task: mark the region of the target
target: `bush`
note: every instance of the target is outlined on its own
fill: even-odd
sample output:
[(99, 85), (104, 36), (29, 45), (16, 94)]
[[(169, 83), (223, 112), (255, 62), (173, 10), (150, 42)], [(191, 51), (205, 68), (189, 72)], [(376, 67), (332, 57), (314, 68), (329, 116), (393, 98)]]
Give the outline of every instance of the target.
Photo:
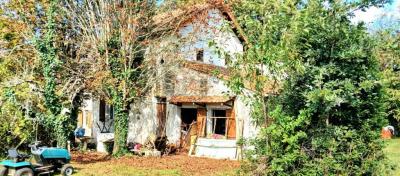
[[(275, 74), (283, 71), (283, 75), (274, 75), (279, 78), (285, 77), (282, 92), (272, 103), (265, 106), (259, 105), (266, 102), (261, 98), (253, 99), (253, 115), (256, 121), (270, 122), (267, 127), (261, 128), (260, 134), (251, 143), (256, 149), (248, 153), (250, 165), (245, 171), (258, 175), (378, 175), (386, 173), (383, 146), (379, 133), (382, 127), (386, 124), (384, 102), (384, 93), (380, 78), (378, 63), (374, 49), (375, 42), (371, 39), (363, 24), (355, 25), (349, 21), (349, 14), (355, 4), (350, 4), (339, 1), (310, 1), (299, 3), (292, 1), (285, 3), (274, 2), (244, 1), (239, 8), (246, 9), (249, 13), (239, 13), (239, 18), (249, 32), (250, 40), (254, 40), (253, 46), (248, 49), (245, 58), (248, 63), (252, 61), (270, 66), (270, 70)], [(264, 25), (267, 30), (255, 38), (256, 30), (251, 28), (258, 28)], [(268, 120), (260, 120), (260, 117), (266, 119), (264, 106), (270, 110)], [(259, 82), (258, 85), (267, 85), (263, 79), (252, 79)], [(271, 67), (278, 62), (284, 67)]]

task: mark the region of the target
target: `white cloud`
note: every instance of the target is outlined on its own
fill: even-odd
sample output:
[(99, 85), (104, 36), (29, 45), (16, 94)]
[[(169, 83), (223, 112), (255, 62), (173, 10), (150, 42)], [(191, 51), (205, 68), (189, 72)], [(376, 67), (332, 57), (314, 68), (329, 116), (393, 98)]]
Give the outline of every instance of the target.
[(360, 10), (359, 10), (354, 13), (354, 15), (356, 16), (351, 19), (353, 23), (357, 23), (362, 21), (366, 23), (370, 23), (374, 21), (380, 17), (384, 14), (384, 10), (383, 8), (371, 7), (364, 12)]
[(400, 19), (400, 0), (394, 0), (393, 3), (382, 8), (372, 7), (368, 9), (364, 12), (360, 10), (356, 11), (354, 14), (355, 16), (350, 20), (354, 23), (357, 23), (362, 21), (368, 24), (371, 23), (375, 22), (378, 19), (384, 16), (389, 16), (393, 18), (394, 19)]

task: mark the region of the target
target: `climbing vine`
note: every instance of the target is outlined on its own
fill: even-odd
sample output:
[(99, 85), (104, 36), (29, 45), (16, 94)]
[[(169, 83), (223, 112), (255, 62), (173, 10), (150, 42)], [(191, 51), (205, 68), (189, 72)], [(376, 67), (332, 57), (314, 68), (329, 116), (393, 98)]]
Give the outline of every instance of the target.
[(65, 146), (69, 132), (67, 127), (68, 117), (62, 114), (61, 113), (63, 107), (61, 103), (60, 98), (56, 93), (57, 85), (57, 72), (60, 68), (61, 61), (58, 58), (57, 49), (55, 45), (57, 32), (56, 23), (57, 8), (58, 2), (57, 0), (50, 1), (50, 5), (46, 13), (47, 20), (43, 34), (41, 34), (36, 38), (35, 43), (42, 65), (42, 70), (45, 82), (44, 89), (44, 94), (45, 104), (48, 110), (47, 114), (42, 119), (48, 130), (52, 131), (52, 135), (56, 138), (57, 144), (59, 146)]
[(114, 126), (115, 130), (114, 144), (115, 142), (113, 154), (118, 156), (127, 152), (125, 147), (126, 145), (126, 140), (128, 136), (128, 112), (124, 107), (124, 103), (121, 94), (116, 90), (111, 90), (113, 106), (115, 108), (114, 113), (115, 122)]
[[(68, 4), (67, 10), (73, 24), (72, 28), (77, 31), (81, 31), (84, 36), (81, 42), (81, 53), (90, 56), (96, 56), (93, 63), (98, 65), (93, 73), (94, 77), (89, 84), (93, 85), (88, 91), (98, 93), (109, 101), (114, 106), (114, 142), (113, 155), (120, 155), (126, 153), (126, 145), (128, 133), (128, 123), (130, 106), (138, 96), (143, 93), (148, 80), (146, 79), (144, 57), (145, 50), (150, 43), (158, 36), (160, 36), (160, 29), (156, 29), (152, 19), (156, 9), (155, 2), (138, 0), (132, 1), (123, 1), (119, 2), (115, 1), (95, 0), (99, 3), (88, 3), (86, 0), (79, 4), (74, 3), (74, 1), (69, 0), (65, 2)], [(90, 11), (90, 13), (82, 13), (82, 11), (86, 12)], [(87, 21), (92, 21), (92, 23), (87, 23)]]

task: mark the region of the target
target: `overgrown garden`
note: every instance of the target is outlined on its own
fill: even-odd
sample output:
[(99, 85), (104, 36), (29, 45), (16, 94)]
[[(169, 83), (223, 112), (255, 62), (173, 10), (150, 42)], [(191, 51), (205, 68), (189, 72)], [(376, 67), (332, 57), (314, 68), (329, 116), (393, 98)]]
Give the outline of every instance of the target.
[[(354, 10), (383, 5), (381, 1), (343, 2), (339, 1), (286, 1), (282, 4), (277, 1), (241, 1), (236, 4), (237, 15), (250, 41), (242, 62), (247, 69), (243, 76), (243, 68), (239, 67), (237, 76), (230, 84), (239, 92), (246, 81), (255, 80), (260, 92), (249, 100), (253, 107), (253, 117), (262, 128), (255, 140), (248, 141), (256, 148), (248, 153), (250, 164), (244, 166), (245, 173), (261, 175), (373, 175), (387, 173), (389, 167), (382, 151), (384, 144), (380, 137), (380, 131), (383, 126), (388, 125), (388, 113), (391, 118), (396, 118), (397, 105), (396, 68), (399, 57), (399, 36), (397, 32), (369, 34), (364, 24), (353, 24), (350, 19)], [(272, 82), (281, 82), (281, 92), (277, 95), (263, 96), (263, 87)], [(261, 65), (267, 65), (267, 70), (272, 76), (267, 77)], [(380, 68), (379, 59), (383, 60), (384, 67)]]
[[(234, 76), (227, 84), (239, 95), (247, 82), (253, 82), (257, 93), (248, 99), (253, 108), (252, 117), (261, 129), (256, 139), (245, 141), (256, 148), (250, 151), (241, 172), (245, 174), (268, 175), (376, 175), (388, 173), (389, 164), (383, 152), (384, 143), (380, 138), (380, 129), (389, 123), (399, 129), (400, 105), (400, 34), (397, 28), (370, 32), (363, 23), (355, 24), (351, 21), (354, 11), (383, 6), (387, 1), (381, 0), (345, 1), (253, 0), (226, 1), (233, 9), (246, 38), (245, 51), (240, 60), (231, 67)], [(27, 144), (38, 139), (50, 145), (65, 146), (76, 126), (76, 115), (85, 91), (105, 98), (115, 109), (115, 134), (114, 155), (125, 154), (130, 104), (149, 89), (148, 81), (153, 75), (152, 63), (145, 63), (146, 49), (153, 43), (166, 36), (169, 31), (154, 22), (153, 17), (162, 11), (195, 3), (195, 1), (165, 1), (169, 6), (160, 6), (156, 1), (60, 0), (45, 0), (41, 1), (0, 1), (0, 138), (0, 155), (8, 148)], [(278, 94), (263, 95), (264, 89), (269, 83), (279, 90)], [(40, 133), (35, 135), (38, 128)]]

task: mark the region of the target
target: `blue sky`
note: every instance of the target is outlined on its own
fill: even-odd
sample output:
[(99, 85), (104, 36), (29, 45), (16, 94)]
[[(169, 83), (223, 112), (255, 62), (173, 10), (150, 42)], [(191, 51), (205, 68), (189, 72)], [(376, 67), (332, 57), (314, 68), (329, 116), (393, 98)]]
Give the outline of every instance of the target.
[[(361, 11), (356, 11), (355, 13), (355, 17), (353, 17), (352, 22), (355, 23), (361, 22), (365, 22), (368, 27), (373, 30), (376, 29), (382, 28), (384, 26), (393, 26), (393, 24), (397, 24), (400, 28), (400, 0), (392, 0), (392, 3), (385, 5), (385, 7), (380, 8), (374, 7), (368, 8), (365, 12)], [(157, 0), (158, 4), (162, 4), (164, 0)]]
[(392, 0), (394, 1), (390, 4), (385, 5), (387, 6), (380, 8), (374, 7), (368, 8), (365, 12), (361, 11), (356, 11), (355, 13), (355, 17), (351, 20), (355, 23), (363, 21), (368, 25), (366, 26), (378, 28), (382, 25), (384, 24), (395, 23), (400, 23), (400, 0)]

